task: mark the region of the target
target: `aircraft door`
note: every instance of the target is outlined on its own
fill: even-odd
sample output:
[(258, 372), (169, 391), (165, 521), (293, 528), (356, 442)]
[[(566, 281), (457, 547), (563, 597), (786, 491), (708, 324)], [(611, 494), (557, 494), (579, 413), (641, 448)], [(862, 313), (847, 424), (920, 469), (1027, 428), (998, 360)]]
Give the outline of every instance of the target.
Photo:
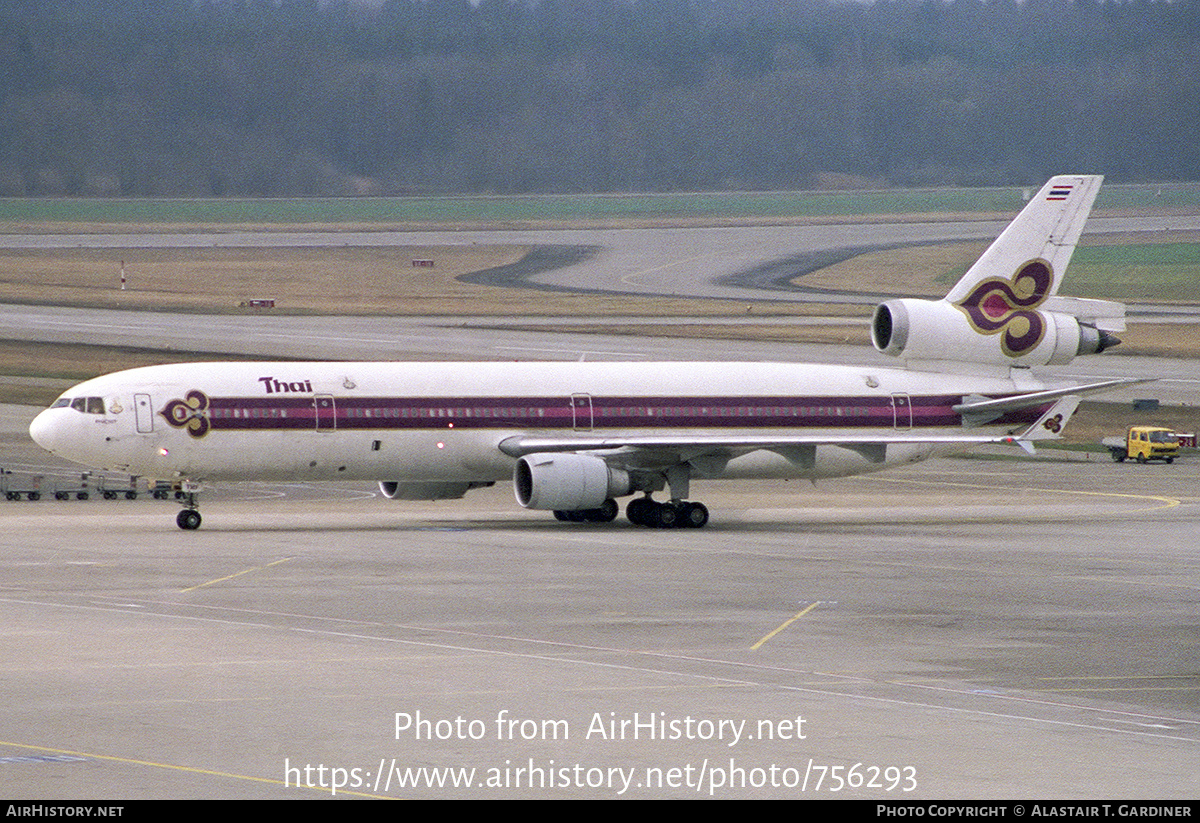
[(892, 404), (894, 420), (894, 428), (898, 430), (910, 430), (912, 427), (912, 413), (910, 399), (908, 393), (894, 393), (892, 396)]
[(336, 405), (333, 395), (319, 394), (314, 396), (315, 427), (316, 431), (332, 431), (336, 429)]
[(154, 432), (154, 417), (152, 400), (150, 395), (139, 393), (134, 395), (134, 405), (136, 425), (136, 431), (140, 434), (149, 434)]
[(573, 429), (577, 431), (591, 431), (593, 427), (593, 408), (591, 395), (586, 393), (576, 393), (571, 396), (572, 417)]

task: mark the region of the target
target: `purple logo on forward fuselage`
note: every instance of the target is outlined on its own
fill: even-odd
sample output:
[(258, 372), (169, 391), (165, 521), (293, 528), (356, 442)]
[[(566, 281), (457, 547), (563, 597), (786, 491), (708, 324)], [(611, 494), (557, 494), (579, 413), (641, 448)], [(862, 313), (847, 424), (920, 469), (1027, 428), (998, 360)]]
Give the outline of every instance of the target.
[(168, 402), (159, 413), (173, 428), (185, 428), (189, 435), (198, 438), (208, 433), (210, 427), (209, 416), (209, 399), (204, 393), (197, 390), (188, 391), (184, 400), (176, 399)]

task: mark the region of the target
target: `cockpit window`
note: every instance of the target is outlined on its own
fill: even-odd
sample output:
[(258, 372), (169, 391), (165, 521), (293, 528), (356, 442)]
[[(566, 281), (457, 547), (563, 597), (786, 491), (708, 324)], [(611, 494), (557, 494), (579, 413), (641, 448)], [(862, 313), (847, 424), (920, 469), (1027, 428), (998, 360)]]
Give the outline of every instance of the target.
[(61, 408), (69, 406), (71, 403), (71, 398), (61, 397), (55, 401), (50, 408)]
[(97, 415), (105, 415), (105, 407), (103, 398), (99, 397), (78, 397), (73, 399), (63, 398), (56, 402), (53, 407), (61, 407), (69, 404), (72, 409), (82, 413)]

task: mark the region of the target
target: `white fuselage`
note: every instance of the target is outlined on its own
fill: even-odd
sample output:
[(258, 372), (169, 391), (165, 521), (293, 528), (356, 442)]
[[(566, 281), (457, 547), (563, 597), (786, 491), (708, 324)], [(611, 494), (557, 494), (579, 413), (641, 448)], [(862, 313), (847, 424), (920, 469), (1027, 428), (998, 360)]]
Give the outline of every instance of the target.
[[(900, 369), (771, 363), (537, 363), (481, 362), (409, 363), (262, 362), (167, 365), (126, 370), (81, 383), (36, 418), (30, 429), (37, 443), (65, 458), (93, 467), (160, 479), (225, 480), (264, 479), (451, 481), (489, 482), (510, 479), (515, 461), (499, 447), (509, 437), (629, 436), (662, 433), (683, 437), (785, 436), (808, 433), (860, 436), (864, 443), (901, 432), (963, 433), (963, 420), (950, 408), (968, 396), (1010, 394), (1039, 387), (1009, 378), (929, 373)], [(928, 443), (893, 444), (879, 456), (838, 445), (819, 445), (804, 455), (782, 448), (734, 450), (724, 461), (695, 461), (693, 477), (822, 477), (872, 471), (929, 456), (937, 447)], [(1008, 416), (973, 433), (1017, 430), (1038, 417), (1035, 410)]]

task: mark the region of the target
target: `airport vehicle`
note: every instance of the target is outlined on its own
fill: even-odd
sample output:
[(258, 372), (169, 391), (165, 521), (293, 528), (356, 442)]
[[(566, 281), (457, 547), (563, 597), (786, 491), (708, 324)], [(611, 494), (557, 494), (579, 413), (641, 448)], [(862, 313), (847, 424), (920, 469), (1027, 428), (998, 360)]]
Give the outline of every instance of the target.
[(73, 497), (77, 500), (81, 501), (89, 499), (92, 488), (89, 484), (91, 472), (85, 472), (80, 475), (79, 484), (72, 486), (56, 486), (54, 493), (55, 499), (61, 501), (69, 500)]
[(9, 501), (19, 501), (23, 495), (30, 501), (35, 501), (41, 498), (44, 475), (36, 475), (28, 476), (25, 481), (26, 485), (13, 484), (13, 473), (4, 469), (0, 469), (0, 493)]
[(1153, 426), (1131, 426), (1124, 437), (1107, 437), (1102, 440), (1102, 444), (1108, 448), (1114, 461), (1123, 462), (1127, 459), (1134, 459), (1141, 464), (1151, 460), (1162, 460), (1169, 464), (1173, 462), (1179, 451), (1179, 441), (1177, 435), (1169, 429)]
[[(904, 360), (900, 367), (688, 362), (453, 362), (441, 363), (323, 362), (211, 363), (153, 366), (98, 377), (71, 388), (30, 424), (32, 439), (51, 452), (83, 464), (180, 483), (183, 508), (176, 523), (185, 530), (201, 525), (195, 495), (207, 482), (225, 480), (378, 480), (383, 497), (400, 500), (460, 498), (474, 488), (511, 480), (518, 503), (568, 521), (607, 522), (616, 518), (618, 497), (635, 496), (625, 510), (630, 522), (648, 527), (704, 526), (710, 515), (703, 503), (689, 500), (691, 481), (727, 478), (821, 478), (875, 471), (976, 443), (1014, 443), (1030, 450), (1037, 440), (1057, 437), (1084, 394), (1132, 381), (1113, 380), (1081, 386), (1047, 388), (1029, 369), (1105, 350), (1124, 326), (1124, 307), (1119, 303), (1058, 297), (1056, 293), (1102, 180), (1097, 176), (1057, 176), (1048, 182), (942, 300), (893, 299), (878, 306), (871, 324), (876, 349)], [(665, 502), (652, 498), (668, 488)]]

